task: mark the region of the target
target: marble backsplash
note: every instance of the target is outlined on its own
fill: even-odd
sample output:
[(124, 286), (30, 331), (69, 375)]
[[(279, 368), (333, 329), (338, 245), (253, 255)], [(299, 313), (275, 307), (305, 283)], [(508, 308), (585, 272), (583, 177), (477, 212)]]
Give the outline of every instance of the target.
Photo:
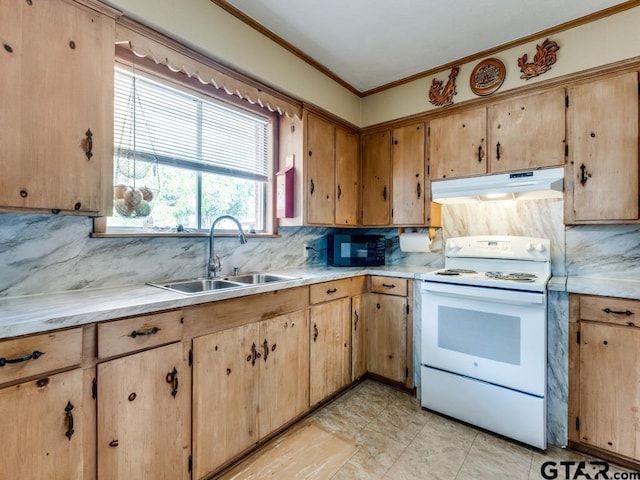
[[(72, 216), (0, 214), (0, 296), (22, 295), (89, 288), (109, 287), (205, 276), (208, 254), (208, 237), (126, 238), (91, 238), (92, 219)], [(336, 229), (308, 227), (282, 227), (277, 238), (249, 238), (247, 244), (241, 246), (236, 238), (215, 238), (216, 252), (220, 257), (225, 274), (237, 266), (242, 271), (271, 270), (326, 264), (326, 234)], [(401, 265), (432, 265), (436, 268), (442, 265), (442, 253), (408, 254), (400, 251), (397, 229), (357, 229), (353, 233), (381, 233), (387, 237), (387, 263)], [(304, 256), (303, 243), (312, 247), (308, 256)]]

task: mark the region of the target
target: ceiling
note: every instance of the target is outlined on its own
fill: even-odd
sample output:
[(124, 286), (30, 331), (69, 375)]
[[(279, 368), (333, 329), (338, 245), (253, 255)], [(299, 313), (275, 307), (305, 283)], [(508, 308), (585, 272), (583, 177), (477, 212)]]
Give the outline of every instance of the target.
[(258, 28), (267, 30), (294, 48), (311, 63), (334, 74), (338, 81), (355, 91), (365, 93), (398, 81), (451, 63), (478, 52), (484, 51), (620, 4), (638, 4), (616, 0), (480, 0), (277, 0), (212, 0), (217, 4), (238, 11), (258, 23)]

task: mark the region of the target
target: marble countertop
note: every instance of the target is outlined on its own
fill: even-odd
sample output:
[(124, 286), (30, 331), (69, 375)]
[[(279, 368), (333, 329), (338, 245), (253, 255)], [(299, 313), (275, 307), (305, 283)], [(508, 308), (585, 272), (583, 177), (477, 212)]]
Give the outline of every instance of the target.
[(640, 280), (631, 280), (605, 277), (587, 276), (570, 276), (567, 278), (566, 291), (570, 293), (588, 294), (592, 295), (607, 296), (630, 299), (635, 299), (640, 300)]
[(210, 293), (194, 295), (183, 295), (149, 285), (134, 285), (108, 288), (75, 290), (56, 293), (8, 297), (0, 298), (0, 338), (5, 338), (76, 326), (128, 316), (146, 314), (163, 310), (174, 309), (272, 291), (362, 275), (392, 275), (397, 277), (414, 278), (419, 275), (434, 270), (433, 268), (416, 266), (387, 266), (367, 268), (335, 268), (323, 266), (292, 270), (273, 271), (269, 273), (298, 277), (289, 281), (220, 290)]

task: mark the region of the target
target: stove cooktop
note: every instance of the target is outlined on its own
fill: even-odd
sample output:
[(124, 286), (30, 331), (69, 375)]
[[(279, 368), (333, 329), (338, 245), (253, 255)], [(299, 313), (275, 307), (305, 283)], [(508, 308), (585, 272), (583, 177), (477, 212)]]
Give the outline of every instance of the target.
[(550, 277), (548, 274), (537, 274), (525, 272), (502, 272), (498, 271), (478, 272), (467, 269), (453, 269), (443, 269), (421, 275), (421, 279), (427, 281), (442, 283), (499, 288), (511, 290), (521, 290), (541, 292), (546, 291), (547, 283)]

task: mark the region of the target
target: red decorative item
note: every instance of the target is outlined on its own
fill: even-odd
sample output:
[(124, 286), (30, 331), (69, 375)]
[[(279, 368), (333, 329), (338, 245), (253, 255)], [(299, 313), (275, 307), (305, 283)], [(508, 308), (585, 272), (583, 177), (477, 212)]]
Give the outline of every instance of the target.
[(453, 66), (447, 82), (443, 88), (443, 81), (434, 78), (429, 91), (429, 99), (432, 104), (436, 106), (445, 106), (453, 104), (453, 96), (457, 94), (455, 81), (459, 71), (459, 66)]
[(552, 65), (556, 63), (557, 59), (557, 55), (556, 54), (560, 48), (556, 42), (551, 41), (547, 38), (541, 45), (536, 45), (537, 52), (533, 59), (533, 62), (527, 63), (528, 57), (527, 53), (518, 59), (518, 65), (522, 74), (520, 78), (527, 80), (540, 75), (550, 70)]

